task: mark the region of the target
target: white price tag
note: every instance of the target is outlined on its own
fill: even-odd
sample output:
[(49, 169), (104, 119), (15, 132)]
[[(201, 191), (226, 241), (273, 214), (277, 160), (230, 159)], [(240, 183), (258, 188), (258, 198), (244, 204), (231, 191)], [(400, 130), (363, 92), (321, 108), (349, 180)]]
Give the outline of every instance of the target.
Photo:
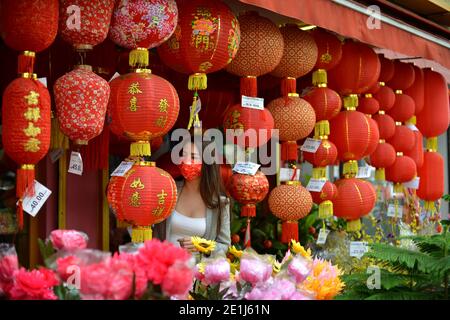
[(234, 167), (233, 170), (233, 171), (237, 173), (251, 175), (255, 175), (258, 170), (260, 166), (260, 165), (255, 163), (249, 162), (237, 162)]
[(43, 205), (52, 193), (49, 189), (35, 180), (34, 185), (35, 192), (33, 196), (24, 195), (22, 202), (23, 210), (32, 216), (35, 217)]
[(317, 239), (316, 244), (320, 245), (324, 245), (326, 243), (327, 237), (330, 231), (327, 229), (321, 228), (319, 232), (318, 238)]
[(59, 148), (50, 152), (50, 158), (52, 163), (54, 163), (59, 160), (64, 153), (64, 149), (60, 148)]
[(130, 161), (122, 161), (120, 165), (115, 169), (111, 175), (112, 176), (124, 176), (132, 167), (134, 163)]
[(47, 78), (45, 77), (41, 78), (38, 78), (38, 82), (39, 80), (46, 88), (47, 86)]
[(83, 164), (81, 156), (82, 155), (78, 152), (76, 152), (72, 151), (71, 154), (70, 159), (69, 168), (68, 172), (71, 173), (78, 175), (82, 175), (83, 171)]
[(419, 131), (417, 127), (413, 124), (408, 124), (406, 125), (410, 130), (415, 131)]
[(264, 99), (262, 98), (254, 97), (250, 97), (242, 95), (241, 102), (241, 106), (247, 108), (255, 109), (260, 110), (264, 110)]
[(403, 182), (403, 186), (406, 188), (413, 189), (418, 189), (419, 187), (420, 181), (420, 177), (417, 177), (412, 180), (408, 182), (404, 183)]
[(323, 187), (327, 181), (328, 180), (322, 179), (310, 179), (306, 188), (308, 191), (317, 192), (321, 192), (323, 188)]
[(301, 150), (306, 152), (315, 153), (320, 146), (322, 141), (317, 139), (307, 138), (303, 145), (302, 144)]
[(400, 205), (395, 206), (395, 204), (389, 204), (387, 212), (387, 216), (390, 217), (397, 218), (401, 218), (403, 214), (403, 207)]
[(115, 73), (109, 81), (110, 82), (116, 78), (120, 76), (121, 75), (117, 72), (115, 72)]
[[(286, 168), (280, 168), (280, 173), (279, 178), (280, 176), (280, 181), (291, 181), (294, 174), (294, 169)], [(296, 175), (294, 179), (295, 180), (299, 181), (300, 179), (300, 169), (296, 169)]]
[(356, 178), (365, 179), (370, 178), (372, 173), (373, 172), (375, 168), (371, 166), (363, 166), (358, 168), (358, 173), (356, 176)]
[(350, 256), (353, 257), (361, 258), (368, 250), (368, 247), (367, 242), (361, 241), (351, 241), (350, 244)]

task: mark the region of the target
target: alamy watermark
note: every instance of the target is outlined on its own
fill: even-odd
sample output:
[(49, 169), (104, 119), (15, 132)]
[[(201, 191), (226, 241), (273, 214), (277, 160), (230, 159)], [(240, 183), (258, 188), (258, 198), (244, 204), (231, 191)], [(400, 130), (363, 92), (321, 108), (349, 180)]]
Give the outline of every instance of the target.
[(381, 10), (379, 6), (375, 5), (370, 5), (372, 6), (367, 7), (366, 12), (369, 16), (366, 22), (366, 25), (369, 30), (380, 30), (381, 28)]

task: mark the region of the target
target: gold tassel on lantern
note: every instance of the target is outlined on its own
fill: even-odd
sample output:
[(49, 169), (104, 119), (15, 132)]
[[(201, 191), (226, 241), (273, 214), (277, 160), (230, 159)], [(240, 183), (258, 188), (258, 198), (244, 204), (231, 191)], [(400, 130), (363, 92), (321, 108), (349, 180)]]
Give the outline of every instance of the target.
[(312, 173), (312, 177), (315, 179), (326, 179), (326, 167), (314, 167)]
[(343, 165), (343, 173), (345, 177), (355, 177), (358, 173), (358, 164), (356, 160), (352, 160), (345, 162)]
[(378, 181), (383, 181), (387, 180), (385, 178), (385, 168), (377, 168), (375, 174), (375, 179)]
[(188, 89), (192, 91), (197, 90), (206, 90), (207, 88), (207, 75), (204, 73), (197, 73), (190, 75), (188, 81)]
[(345, 96), (343, 99), (343, 103), (346, 110), (353, 111), (355, 111), (359, 104), (358, 96), (355, 94), (350, 94), (349, 96)]
[(320, 219), (327, 219), (333, 216), (333, 204), (330, 200), (326, 200), (319, 204), (318, 217)]
[(130, 148), (130, 155), (134, 157), (146, 156), (150, 156), (151, 155), (151, 151), (150, 144), (148, 141), (137, 141), (139, 142), (135, 142), (131, 143)]
[(149, 53), (148, 49), (144, 48), (138, 48), (133, 50), (132, 50), (129, 55), (129, 65), (132, 67), (144, 67), (148, 66), (149, 62)]
[(438, 138), (436, 137), (430, 137), (432, 138), (428, 138), (426, 142), (426, 148), (428, 152), (437, 152), (438, 148)]
[(394, 186), (394, 192), (395, 194), (399, 194), (403, 193), (404, 189), (404, 187), (402, 183), (395, 183)]
[(317, 71), (313, 72), (312, 77), (312, 82), (314, 86), (319, 87), (327, 87), (327, 74), (326, 70), (322, 69), (318, 69)]
[(152, 230), (150, 226), (145, 227), (143, 226), (139, 226), (137, 227), (133, 227), (132, 230), (132, 242), (135, 243), (141, 243), (152, 239)]
[(346, 230), (350, 232), (356, 232), (360, 230), (361, 230), (361, 223), (360, 219), (355, 219), (357, 220), (351, 220), (347, 221), (347, 225)]
[(317, 139), (321, 139), (322, 137), (324, 138), (329, 136), (330, 132), (330, 128), (329, 121), (327, 120), (321, 120), (323, 121), (319, 121), (315, 124), (315, 128), (314, 137)]

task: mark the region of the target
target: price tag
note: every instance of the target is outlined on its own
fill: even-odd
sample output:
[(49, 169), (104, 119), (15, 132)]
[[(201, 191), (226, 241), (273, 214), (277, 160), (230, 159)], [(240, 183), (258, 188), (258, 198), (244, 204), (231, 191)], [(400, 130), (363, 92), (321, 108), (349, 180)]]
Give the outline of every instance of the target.
[(134, 163), (130, 161), (122, 161), (120, 165), (115, 169), (111, 175), (112, 176), (124, 176), (132, 167)]
[(241, 102), (241, 106), (247, 108), (255, 109), (260, 110), (264, 110), (264, 99), (262, 98), (254, 97), (250, 97), (242, 95)]
[[(286, 168), (280, 168), (280, 181), (291, 181), (294, 174), (294, 169)], [(296, 169), (296, 175), (294, 180), (300, 181), (300, 169)]]
[(403, 182), (403, 186), (406, 188), (413, 189), (418, 189), (419, 187), (420, 181), (420, 177), (417, 177), (412, 180), (408, 182), (404, 183)]
[(322, 179), (310, 179), (306, 188), (308, 191), (317, 192), (321, 192), (323, 188), (323, 187), (327, 181), (328, 180)]
[(408, 124), (406, 125), (410, 130), (415, 131), (419, 131), (417, 127), (413, 124)]
[(307, 138), (303, 145), (302, 144), (301, 150), (306, 152), (315, 153), (320, 146), (322, 141), (317, 139), (309, 138)]
[(350, 256), (353, 257), (361, 258), (368, 250), (368, 247), (367, 242), (361, 241), (351, 241), (350, 244)]
[(115, 73), (109, 81), (110, 82), (116, 78), (120, 76), (121, 75), (117, 72), (115, 72)]
[(260, 165), (255, 163), (249, 162), (237, 162), (234, 167), (233, 170), (233, 171), (237, 173), (251, 175), (255, 175), (260, 166)]
[(43, 205), (52, 193), (49, 189), (35, 180), (34, 185), (35, 192), (33, 196), (24, 195), (22, 202), (23, 210), (32, 216), (35, 217)]
[(387, 216), (390, 217), (397, 218), (401, 218), (403, 214), (403, 207), (399, 205), (395, 206), (395, 204), (389, 204), (387, 212)]
[(82, 175), (83, 169), (83, 164), (81, 156), (82, 155), (78, 152), (76, 152), (72, 151), (71, 154), (70, 159), (69, 168), (68, 172), (71, 173), (78, 175)]
[(50, 158), (52, 163), (54, 163), (59, 160), (64, 153), (64, 149), (60, 148), (59, 148), (57, 149), (56, 149), (51, 152), (50, 153)]
[(374, 167), (370, 166), (363, 166), (358, 168), (358, 173), (356, 176), (356, 178), (365, 179), (370, 178)]
[(47, 78), (45, 77), (41, 78), (38, 78), (38, 81), (42, 83), (46, 88), (47, 86)]
[(320, 245), (324, 245), (326, 243), (327, 237), (330, 231), (327, 229), (321, 228), (319, 232), (318, 238), (317, 239), (316, 244)]

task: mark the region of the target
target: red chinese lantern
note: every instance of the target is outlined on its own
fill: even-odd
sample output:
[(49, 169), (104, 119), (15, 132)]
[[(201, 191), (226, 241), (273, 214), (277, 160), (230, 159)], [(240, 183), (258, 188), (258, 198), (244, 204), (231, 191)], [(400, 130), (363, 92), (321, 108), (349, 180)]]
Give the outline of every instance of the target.
[(414, 160), (415, 164), (416, 162), (416, 166), (419, 170), (422, 166), (424, 161), (423, 140), (423, 136), (420, 131), (416, 130), (414, 131), (413, 131), (415, 138), (415, 142), (412, 148), (408, 151), (404, 151), (404, 155), (409, 157)]
[(382, 85), (381, 85), (378, 91), (373, 95), (375, 99), (379, 102), (380, 110), (385, 111), (387, 111), (391, 109), (394, 105), (396, 96), (394, 92), (390, 87), (384, 85), (384, 84)]
[(125, 181), (125, 177), (121, 176), (111, 176), (107, 188), (107, 198), (110, 208), (111, 206), (112, 211), (116, 217), (118, 226), (122, 224), (124, 220), (123, 213), (121, 209), (122, 197), (122, 191)]
[(444, 193), (444, 160), (442, 156), (437, 152), (433, 150), (428, 150), (424, 155), (424, 160), (423, 165), (418, 171), (418, 175), (420, 179), (419, 187), (417, 191), (417, 195), (422, 199), (425, 200), (425, 210), (435, 213), (436, 212), (435, 201), (440, 199)]
[(367, 149), (364, 156), (368, 156), (374, 152), (378, 145), (380, 139), (378, 125), (376, 121), (369, 117), (368, 118), (369, 123), (370, 127), (369, 138), (369, 143)]
[(55, 82), (54, 89), (56, 109), (61, 131), (78, 145), (86, 145), (88, 141), (99, 135), (103, 129), (110, 91), (109, 85), (104, 79), (92, 72), (91, 66), (84, 65), (80, 65), (70, 72), (61, 77)]
[(314, 110), (309, 103), (298, 96), (299, 95), (291, 92), (288, 96), (281, 97), (270, 102), (267, 108), (272, 114), (274, 121), (274, 127), (279, 130), (279, 139), (283, 142), (281, 146), (281, 159), (287, 161), (294, 161), (298, 158), (297, 151), (297, 145), (296, 141), (306, 137), (313, 131), (316, 121), (316, 116)]
[(10, 158), (20, 165), (17, 171), (16, 186), (16, 195), (19, 199), (17, 210), (19, 228), (22, 229), (23, 225), (22, 197), (27, 193), (33, 196), (34, 192), (34, 166), (45, 156), (49, 149), (50, 141), (51, 122), (50, 117), (51, 111), (49, 91), (34, 77), (30, 78), (20, 77), (16, 79), (9, 84), (5, 90), (3, 95), (2, 110), (2, 141), (5, 152)]
[(15, 50), (24, 52), (19, 56), (18, 73), (32, 73), (34, 64), (35, 53), (43, 51), (53, 43), (57, 34), (58, 26), (59, 0), (16, 0), (14, 1), (2, 1), (0, 24), (1, 35), (6, 45)]
[(396, 126), (395, 123), (394, 119), (390, 116), (384, 113), (384, 111), (380, 111), (378, 114), (373, 115), (372, 119), (377, 122), (379, 130), (379, 133), (380, 139), (390, 139), (395, 133)]
[(320, 192), (315, 192), (309, 191), (315, 204), (319, 205), (318, 217), (321, 219), (325, 219), (333, 215), (333, 202), (336, 198), (338, 193), (337, 188), (332, 182), (328, 181), (327, 180)]
[(278, 186), (271, 191), (268, 200), (269, 208), (274, 215), (283, 221), (282, 228), (281, 242), (288, 243), (293, 239), (298, 241), (298, 220), (303, 218), (308, 215), (312, 208), (313, 202), (310, 193), (303, 187), (301, 185), (299, 181), (289, 181), (284, 185)]
[(383, 181), (385, 180), (385, 168), (393, 165), (396, 159), (396, 152), (393, 146), (388, 143), (384, 142), (384, 140), (380, 140), (380, 142), (377, 147), (375, 151), (370, 155), (370, 162), (371, 166), (375, 167), (376, 171), (375, 176), (376, 180)]
[(395, 90), (405, 90), (412, 86), (414, 82), (415, 78), (415, 74), (413, 65), (409, 63), (405, 63), (395, 59), (394, 64), (394, 76), (390, 80), (385, 82), (387, 85)]
[(370, 115), (372, 115), (379, 111), (380, 107), (380, 105), (378, 101), (373, 97), (372, 93), (367, 93), (360, 97), (359, 100), (358, 111)]
[(387, 139), (388, 144), (389, 143), (395, 148), (396, 152), (406, 152), (412, 149), (413, 146), (415, 142), (415, 137), (413, 131), (409, 128), (407, 126), (401, 125), (397, 121), (394, 135), (391, 138)]
[(393, 165), (385, 169), (386, 179), (394, 183), (394, 193), (400, 193), (403, 191), (403, 187), (402, 183), (408, 182), (412, 180), (417, 174), (417, 170), (415, 162), (410, 157), (404, 156), (402, 152), (397, 152), (397, 156), (395, 161)]
[(109, 38), (118, 45), (132, 50), (129, 57), (130, 66), (135, 67), (146, 67), (148, 63), (149, 54), (147, 50), (158, 46), (170, 38), (174, 31), (177, 24), (178, 16), (178, 9), (175, 0), (118, 0), (112, 16)]
[(387, 82), (391, 80), (394, 76), (395, 69), (394, 65), (394, 61), (386, 58), (385, 59), (384, 55), (379, 54), (378, 56), (380, 61), (380, 74), (378, 80), (380, 82), (386, 83)]
[(396, 94), (395, 102), (392, 108), (387, 112), (395, 121), (402, 122), (406, 122), (414, 116), (415, 108), (415, 104), (413, 99), (409, 96), (400, 92), (402, 91), (397, 91)]
[[(137, 162), (124, 176), (123, 184), (118, 184), (118, 190), (110, 191), (109, 196), (112, 206), (116, 207), (116, 211), (125, 221), (133, 226), (132, 233), (132, 242), (143, 242), (152, 238), (152, 233), (151, 226), (163, 221), (171, 214), (175, 207), (177, 198), (177, 190), (175, 182), (169, 174), (160, 168), (155, 167), (154, 163), (150, 162)], [(110, 187), (110, 190), (117, 188)]]
[(112, 117), (112, 126), (117, 129), (113, 132), (127, 138), (133, 142), (130, 147), (131, 156), (149, 156), (151, 153), (149, 140), (165, 135), (173, 126), (177, 118), (179, 111), (179, 101), (177, 93), (174, 87), (166, 80), (158, 76), (151, 74), (150, 70), (146, 69), (140, 69), (135, 72), (123, 75), (115, 79), (111, 82), (111, 86), (116, 88), (111, 93), (110, 105)]
[(317, 60), (315, 65), (315, 69), (329, 70), (335, 67), (340, 61), (342, 57), (342, 43), (340, 39), (336, 36), (328, 31), (320, 28), (315, 28), (311, 33), (317, 45), (318, 49), (318, 53)]
[(354, 178), (346, 178), (335, 181), (335, 184), (337, 188), (338, 194), (336, 198), (333, 202), (334, 210), (334, 215), (347, 220), (347, 231), (356, 231), (360, 230), (361, 226), (360, 218), (370, 213), (373, 208), (374, 208), (376, 200), (376, 193), (374, 188), (370, 182)]
[(424, 73), (422, 69), (416, 66), (413, 66), (415, 75), (414, 79), (415, 79), (413, 83), (408, 89), (404, 90), (404, 93), (408, 95), (414, 100), (415, 104), (415, 114), (419, 114), (422, 110), (424, 106), (425, 101), (424, 98), (424, 90), (425, 86), (424, 79)]
[(325, 167), (329, 165), (333, 165), (337, 158), (338, 152), (336, 146), (331, 141), (324, 139), (315, 153), (309, 152), (303, 152), (303, 159), (309, 162), (315, 167)]

